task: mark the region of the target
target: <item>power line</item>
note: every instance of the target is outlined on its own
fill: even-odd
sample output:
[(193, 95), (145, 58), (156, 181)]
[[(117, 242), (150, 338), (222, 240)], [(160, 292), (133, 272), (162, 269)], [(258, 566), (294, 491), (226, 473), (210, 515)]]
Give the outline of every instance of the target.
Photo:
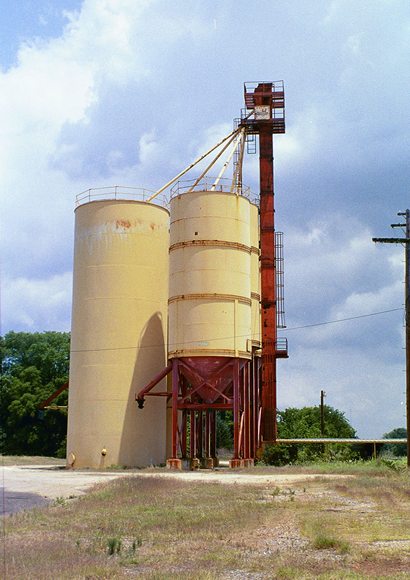
[[(403, 310), (403, 307), (381, 311), (339, 319), (317, 323), (282, 329), (278, 329), (281, 331), (289, 331), (314, 327), (354, 320)], [(128, 350), (163, 347), (165, 344), (153, 344), (151, 345), (136, 345), (127, 347), (105, 348), (81, 349), (74, 349), (70, 352), (78, 353), (83, 352), (115, 351)], [(238, 335), (234, 336), (230, 336), (214, 338), (210, 338), (205, 342), (210, 342), (220, 340), (225, 340), (248, 337), (248, 335)], [(189, 341), (187, 342), (179, 342), (175, 344), (181, 345), (182, 344), (191, 345), (196, 341)], [(175, 346), (171, 344), (167, 346)]]
[(294, 330), (314, 327), (343, 322), (353, 320), (374, 316), (387, 313), (398, 311), (403, 311), (403, 307), (398, 308), (371, 313), (350, 317), (339, 319), (328, 321), (317, 323), (315, 323), (294, 327), (283, 329), (286, 331), (290, 331)]

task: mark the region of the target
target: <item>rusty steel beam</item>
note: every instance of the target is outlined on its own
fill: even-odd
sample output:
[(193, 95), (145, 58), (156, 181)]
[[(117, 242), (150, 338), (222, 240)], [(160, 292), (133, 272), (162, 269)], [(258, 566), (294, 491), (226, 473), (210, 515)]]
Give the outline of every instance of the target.
[(172, 365), (172, 434), (171, 451), (172, 455), (171, 459), (177, 459), (177, 444), (178, 422), (178, 410), (177, 406), (179, 389), (179, 376), (178, 361)]
[(276, 346), (277, 335), (276, 312), (275, 249), (274, 191), (273, 180), (273, 143), (271, 127), (261, 125), (259, 134), (260, 152), (260, 218), (261, 268), (262, 336), (262, 434), (264, 440), (275, 440), (277, 435), (276, 406)]
[[(149, 394), (152, 389), (163, 379), (167, 376), (173, 367), (172, 359), (167, 366), (153, 379), (142, 389), (136, 394), (135, 399), (137, 401), (139, 408), (143, 408), (144, 402), (144, 397)], [(169, 393), (157, 393), (156, 396), (167, 396)]]
[(55, 399), (63, 392), (69, 388), (69, 383), (68, 381), (64, 384), (58, 389), (52, 393), (53, 394), (41, 403), (40, 404), (38, 408), (40, 409), (44, 409), (45, 408)]
[(277, 412), (276, 369), (277, 359), (288, 355), (278, 351), (277, 346), (277, 299), (276, 276), (275, 223), (274, 189), (273, 148), (273, 134), (285, 133), (284, 98), (283, 81), (274, 82), (245, 83), (245, 104), (247, 109), (253, 109), (254, 119), (242, 118), (242, 124), (246, 129), (248, 134), (257, 134), (259, 138), (260, 205), (260, 239), (262, 334), (262, 357), (261, 402), (262, 411), (261, 424), (261, 440), (277, 440)]

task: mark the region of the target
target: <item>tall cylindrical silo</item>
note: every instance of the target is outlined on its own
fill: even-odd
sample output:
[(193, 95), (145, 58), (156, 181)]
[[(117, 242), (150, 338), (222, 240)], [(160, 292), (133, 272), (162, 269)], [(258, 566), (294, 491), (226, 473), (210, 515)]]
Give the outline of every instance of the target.
[(250, 224), (251, 246), (251, 294), (252, 326), (252, 346), (256, 348), (261, 348), (261, 304), (260, 306), (261, 294), (260, 265), (260, 254), (259, 241), (260, 237), (259, 228), (259, 209), (257, 205), (251, 202), (250, 207)]
[(257, 411), (253, 396), (255, 390), (252, 341), (251, 256), (251, 204), (247, 198), (230, 192), (201, 190), (188, 192), (178, 195), (171, 200), (170, 251), (169, 342), (168, 355), (172, 362), (171, 451), (167, 464), (171, 468), (180, 468), (182, 459), (189, 457), (192, 469), (200, 462), (207, 468), (218, 464), (216, 448), (216, 412), (223, 410), (232, 410), (234, 430), (232, 467), (252, 463), (252, 438), (254, 434), (254, 416)]
[(249, 359), (251, 355), (251, 256), (250, 201), (244, 197), (234, 194), (211, 191), (195, 191), (178, 195), (171, 200), (170, 253), (169, 343), (169, 358), (196, 357), (235, 357)]
[[(165, 399), (152, 396), (143, 413), (138, 412), (134, 394), (166, 366), (166, 346), (167, 324), (169, 224), (169, 212), (162, 207), (140, 201), (102, 200), (85, 203), (76, 209), (73, 296), (67, 451), (67, 462), (74, 467), (142, 466), (161, 463), (165, 458)], [(167, 388), (163, 381), (157, 388), (163, 391)]]

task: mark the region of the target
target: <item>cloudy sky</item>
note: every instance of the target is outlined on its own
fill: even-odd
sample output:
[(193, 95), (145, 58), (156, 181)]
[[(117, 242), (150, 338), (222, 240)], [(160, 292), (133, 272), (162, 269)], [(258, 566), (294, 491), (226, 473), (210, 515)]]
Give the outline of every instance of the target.
[[(327, 403), (344, 411), (361, 437), (375, 437), (404, 424), (403, 247), (374, 245), (371, 237), (392, 235), (389, 224), (398, 220), (396, 213), (410, 206), (409, 126), (410, 122), (410, 3), (406, 0), (258, 0), (254, 2), (236, 0), (0, 0), (0, 168), (2, 259), (1, 308), (2, 331), (68, 330), (70, 326), (74, 195), (90, 187), (119, 184), (155, 189), (165, 183), (220, 137), (228, 133), (243, 104), (243, 81), (284, 79), (286, 88), (287, 134), (275, 137), (275, 159), (278, 229), (285, 231), (286, 306), (290, 359), (280, 362), (279, 407), (318, 404), (321, 388), (327, 392)], [(244, 181), (257, 191), (257, 155), (246, 160)], [(348, 318), (355, 319), (318, 326), (311, 325)]]

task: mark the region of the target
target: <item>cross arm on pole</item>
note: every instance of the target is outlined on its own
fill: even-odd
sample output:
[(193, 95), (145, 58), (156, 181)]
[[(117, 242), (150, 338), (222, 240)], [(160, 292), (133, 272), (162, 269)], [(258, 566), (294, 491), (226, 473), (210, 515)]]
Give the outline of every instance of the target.
[(410, 238), (372, 238), (372, 241), (378, 243), (403, 243), (407, 244), (410, 243)]

